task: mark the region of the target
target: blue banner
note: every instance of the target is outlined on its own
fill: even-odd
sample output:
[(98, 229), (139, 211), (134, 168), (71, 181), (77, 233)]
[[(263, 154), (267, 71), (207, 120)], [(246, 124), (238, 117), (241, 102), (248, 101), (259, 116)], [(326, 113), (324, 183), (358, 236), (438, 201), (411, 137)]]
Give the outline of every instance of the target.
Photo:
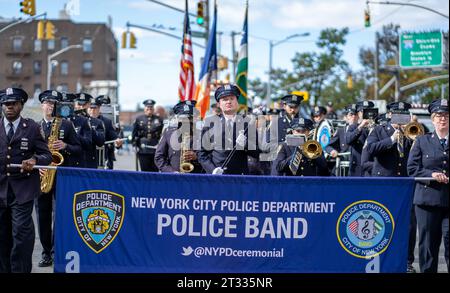
[(363, 272), (405, 272), (407, 265), (408, 230), (414, 185), (414, 180), (407, 178), (311, 178), (247, 176), (183, 175), (59, 168), (57, 178), (57, 198), (55, 228), (55, 272), (90, 272), (207, 273), (214, 272), (238, 273)]

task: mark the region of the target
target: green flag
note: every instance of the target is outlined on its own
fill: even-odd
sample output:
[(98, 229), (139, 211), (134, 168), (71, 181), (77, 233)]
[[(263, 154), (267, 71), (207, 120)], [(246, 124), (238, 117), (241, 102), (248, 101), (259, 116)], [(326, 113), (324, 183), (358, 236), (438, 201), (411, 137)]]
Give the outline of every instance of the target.
[(239, 88), (241, 93), (238, 99), (239, 106), (239, 110), (247, 110), (248, 106), (247, 105), (247, 86), (248, 78), (247, 80), (248, 70), (248, 6), (247, 4), (245, 15), (245, 19), (243, 29), (243, 34), (239, 53), (238, 58), (238, 64), (236, 78), (236, 84)]

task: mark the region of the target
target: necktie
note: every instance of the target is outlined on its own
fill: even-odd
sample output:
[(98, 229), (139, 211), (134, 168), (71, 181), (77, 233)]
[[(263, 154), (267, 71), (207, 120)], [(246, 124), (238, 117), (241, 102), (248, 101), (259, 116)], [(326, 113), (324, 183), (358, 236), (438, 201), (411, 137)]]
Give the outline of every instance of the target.
[(227, 140), (226, 148), (231, 148), (233, 145), (233, 125), (231, 120), (227, 120), (226, 123), (226, 142)]
[(440, 143), (444, 149), (446, 145), (446, 139), (444, 138), (445, 139), (440, 139)]
[(402, 158), (404, 157), (404, 136), (402, 131), (401, 130), (398, 137), (397, 146), (398, 153), (401, 159)]
[(14, 127), (12, 123), (11, 122), (7, 125), (10, 127), (8, 132), (7, 137), (8, 143), (10, 143), (14, 135)]

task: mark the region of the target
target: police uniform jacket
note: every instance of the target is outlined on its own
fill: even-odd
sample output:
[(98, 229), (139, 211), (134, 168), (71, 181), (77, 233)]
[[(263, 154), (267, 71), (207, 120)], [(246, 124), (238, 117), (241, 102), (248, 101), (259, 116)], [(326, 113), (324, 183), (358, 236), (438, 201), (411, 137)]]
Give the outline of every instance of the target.
[[(66, 144), (66, 148), (59, 151), (64, 158), (62, 166), (73, 167), (80, 167), (81, 163), (83, 159), (82, 147), (74, 126), (72, 122), (68, 120), (63, 119), (60, 127), (59, 132), (58, 139), (62, 141)], [(51, 130), (53, 123), (48, 128), (45, 120), (41, 120), (41, 130), (44, 135), (46, 141), (48, 144), (48, 139), (51, 133)]]
[(348, 130), (345, 134), (345, 141), (348, 145), (351, 153), (350, 160), (350, 173), (349, 171), (350, 176), (362, 176), (361, 158), (362, 150), (369, 132), (367, 128), (364, 128), (360, 130), (358, 128), (358, 124), (356, 123), (349, 126)]
[(316, 159), (312, 160), (304, 156), (302, 156), (299, 167), (297, 171), (297, 174), (293, 174), (289, 167), (290, 163), (295, 152), (297, 147), (295, 146), (288, 146), (285, 142), (280, 145), (280, 150), (278, 154), (277, 158), (272, 166), (272, 175), (277, 176), (329, 176), (330, 174), (325, 158), (321, 156)]
[(155, 154), (156, 146), (160, 140), (162, 131), (164, 124), (163, 120), (157, 116), (153, 115), (149, 117), (145, 115), (140, 115), (136, 120), (133, 127), (132, 138), (133, 144), (138, 147), (139, 154)]
[(407, 162), (412, 141), (403, 136), (403, 150), (404, 156), (401, 158), (397, 148), (397, 142), (392, 142), (391, 137), (395, 131), (395, 130), (389, 122), (387, 125), (378, 125), (371, 131), (367, 139), (366, 147), (370, 156), (373, 157), (373, 167), (372, 174), (373, 176), (394, 177), (407, 177)]
[[(180, 171), (180, 167), (181, 141), (181, 136), (177, 132), (177, 128), (168, 128), (163, 135), (157, 147), (155, 154), (155, 164), (161, 172), (171, 173)], [(202, 169), (201, 165), (196, 161), (190, 161), (194, 166), (194, 170), (190, 173), (201, 173)], [(170, 142), (176, 138), (171, 139), (172, 135), (174, 135), (179, 138), (178, 143), (173, 149)], [(193, 144), (191, 140), (190, 149), (193, 150)], [(192, 141), (192, 135), (191, 138)]]
[[(114, 128), (112, 121), (108, 118), (102, 115), (99, 115), (98, 119), (99, 119), (103, 122), (105, 129), (105, 140), (108, 141), (114, 140), (118, 139), (118, 135), (115, 129)], [(115, 160), (115, 155), (114, 151), (115, 145), (113, 144), (108, 144), (105, 148), (105, 159), (109, 162), (111, 162), (109, 164)]]
[[(442, 172), (448, 176), (449, 172), (449, 145), (448, 140), (445, 149), (440, 143), (437, 134), (434, 132), (417, 137), (411, 149), (407, 165), (408, 175), (412, 177), (432, 177), (432, 172)], [(449, 185), (436, 182), (437, 181), (432, 181), (428, 182), (417, 182), (416, 184), (414, 200), (414, 204), (439, 207), (449, 207)]]
[(374, 160), (372, 155), (368, 152), (367, 147), (363, 147), (363, 148), (361, 156), (361, 160), (362, 176), (367, 177), (371, 177), (372, 175), (373, 168), (374, 164)]
[(91, 168), (97, 168), (99, 160), (98, 156), (99, 154), (96, 149), (98, 147), (103, 147), (105, 142), (105, 127), (103, 121), (97, 118), (89, 117), (90, 124), (92, 132), (92, 143), (89, 149), (85, 152), (86, 158), (86, 167)]
[[(211, 174), (216, 167), (221, 167), (231, 152), (231, 149), (226, 149), (226, 142), (225, 127), (226, 121), (225, 117), (221, 115), (220, 117), (216, 117), (212, 116), (205, 119), (205, 126), (202, 130), (202, 149), (197, 153), (198, 159), (203, 168), (207, 173)], [(258, 146), (256, 145), (257, 135), (256, 136), (256, 140), (250, 143), (248, 138), (244, 148), (235, 151), (226, 168), (224, 174), (249, 174), (248, 161), (248, 155), (254, 157), (258, 157), (260, 153)], [(241, 116), (236, 116), (236, 121), (233, 125), (233, 138), (230, 144), (231, 148), (236, 146), (236, 139), (239, 134), (236, 134), (236, 125), (239, 124), (244, 123), (244, 130), (247, 126), (247, 122), (243, 122)], [(219, 140), (215, 141), (215, 136), (221, 136), (222, 145), (217, 144)], [(204, 143), (207, 142), (212, 142), (211, 147), (205, 148)], [(220, 125), (215, 126), (218, 122)]]
[(348, 144), (346, 144), (345, 135), (347, 130), (349, 126), (347, 125), (344, 127), (339, 127), (335, 133), (330, 139), (330, 141), (328, 145), (327, 145), (325, 149), (327, 153), (331, 153), (331, 151), (335, 150), (340, 153), (345, 152), (347, 152), (349, 148)]
[(38, 124), (30, 119), (21, 118), (20, 122), (10, 143), (8, 145), (3, 118), (0, 122), (0, 206), (6, 206), (8, 184), (14, 193), (19, 204), (22, 204), (32, 200), (40, 193), (40, 179), (38, 169), (29, 172), (20, 173), (20, 168), (8, 168), (8, 164), (21, 164), (23, 160), (34, 158), (37, 165), (49, 165), (52, 160), (51, 154), (45, 141), (42, 135)]
[(298, 113), (295, 117), (291, 118), (285, 113), (284, 113), (278, 117), (278, 142), (284, 142), (286, 138), (287, 133), (290, 128), (290, 124), (292, 120), (292, 119), (297, 118), (299, 117)]
[(83, 155), (83, 159), (81, 163), (80, 162), (80, 167), (85, 167), (88, 159), (88, 153), (89, 151), (92, 147), (92, 131), (90, 123), (88, 119), (89, 118), (84, 117), (80, 115), (76, 115), (70, 119), (74, 125), (77, 134), (81, 144)]

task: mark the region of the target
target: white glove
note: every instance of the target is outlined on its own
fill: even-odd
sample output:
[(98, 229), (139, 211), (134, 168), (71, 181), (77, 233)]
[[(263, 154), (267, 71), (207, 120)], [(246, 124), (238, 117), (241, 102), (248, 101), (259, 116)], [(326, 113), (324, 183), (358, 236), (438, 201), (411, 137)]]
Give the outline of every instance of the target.
[(217, 175), (222, 175), (224, 173), (224, 169), (220, 167), (218, 167), (214, 169), (212, 173), (212, 174)]
[(241, 130), (239, 135), (236, 140), (236, 144), (241, 147), (245, 147), (245, 146), (247, 139), (245, 135), (243, 130)]
[(394, 143), (397, 142), (397, 141), (399, 137), (399, 131), (397, 128), (394, 133), (393, 133), (391, 137), (391, 141)]

